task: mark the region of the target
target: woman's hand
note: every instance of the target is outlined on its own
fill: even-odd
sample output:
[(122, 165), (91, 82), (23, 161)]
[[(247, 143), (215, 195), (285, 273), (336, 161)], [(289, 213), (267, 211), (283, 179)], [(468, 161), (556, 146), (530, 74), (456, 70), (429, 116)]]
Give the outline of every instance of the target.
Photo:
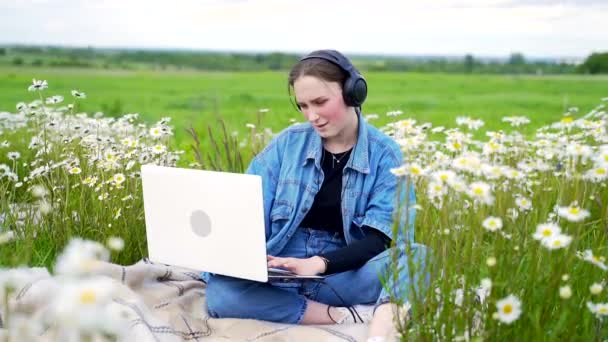
[(325, 262), (320, 257), (316, 256), (309, 258), (301, 259), (303, 258), (281, 257), (276, 257), (269, 255), (267, 257), (268, 267), (279, 268), (288, 270), (296, 274), (301, 275), (317, 275), (321, 273), (325, 272)]

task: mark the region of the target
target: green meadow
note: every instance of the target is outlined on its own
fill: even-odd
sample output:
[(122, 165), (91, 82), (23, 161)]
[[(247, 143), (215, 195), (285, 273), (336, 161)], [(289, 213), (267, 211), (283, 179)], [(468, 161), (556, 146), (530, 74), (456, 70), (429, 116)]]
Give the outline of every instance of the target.
[[(396, 73), (365, 73), (371, 90), (363, 112), (378, 115), (373, 124), (387, 129), (404, 151), (405, 164), (391, 171), (404, 182), (413, 182), (416, 192), (415, 240), (433, 252), (415, 260), (411, 244), (404, 245), (409, 263), (405, 270), (391, 264), (390, 275), (406, 271), (412, 281), (391, 292), (392, 301), (399, 304), (405, 291), (413, 308), (411, 320), (396, 319), (403, 341), (604, 341), (608, 333), (607, 247), (608, 199), (608, 113), (599, 110), (581, 120), (584, 115), (608, 100), (608, 77), (577, 76), (496, 76)], [(195, 160), (187, 127), (194, 126), (201, 140), (201, 149), (209, 161), (221, 161), (213, 168), (225, 171), (240, 170), (257, 147), (254, 134), (268, 128), (275, 132), (302, 118), (290, 103), (286, 85), (286, 72), (227, 73), (213, 72), (151, 72), (0, 68), (0, 267), (46, 266), (56, 274), (92, 275), (99, 260), (129, 265), (147, 256), (140, 166), (148, 163), (171, 166)], [(12, 299), (10, 278), (27, 279), (27, 269), (12, 269), (0, 274), (0, 301)], [(486, 124), (477, 130), (455, 126), (459, 115), (483, 120)], [(501, 120), (505, 116), (526, 116), (532, 123), (515, 129)], [(49, 87), (41, 92), (27, 92), (33, 78), (47, 80)], [(73, 89), (86, 93), (86, 99), (77, 100), (74, 115), (69, 115)], [(66, 98), (57, 104), (31, 102), (57, 94)], [(217, 128), (206, 130), (223, 119), (228, 128), (225, 138)], [(452, 129), (430, 134), (424, 122)], [(16, 112), (16, 102), (30, 103), (19, 110), (22, 115), (6, 115), (3, 111)], [(241, 164), (222, 163), (243, 151)], [(536, 129), (555, 122), (539, 136), (533, 136)], [(408, 201), (399, 204), (400, 210), (410, 210)], [(429, 273), (429, 278), (414, 276), (418, 272)], [(404, 118), (416, 118), (416, 126)], [(401, 110), (401, 116), (386, 115)], [(505, 134), (488, 134), (501, 129)], [(139, 120), (128, 113), (140, 113)]]
[[(118, 117), (127, 113), (139, 113), (144, 122), (152, 122), (166, 116), (171, 117), (175, 130), (175, 147), (186, 148), (190, 143), (190, 138), (184, 129), (192, 126), (198, 131), (206, 130), (207, 125), (215, 123), (221, 115), (230, 130), (246, 131), (245, 123), (258, 123), (258, 110), (264, 108), (270, 110), (262, 117), (262, 125), (276, 132), (288, 125), (292, 119), (300, 121), (301, 117), (290, 102), (286, 84), (287, 72), (246, 72), (140, 71), (22, 68), (0, 67), (0, 111), (14, 112), (16, 102), (34, 100), (39, 95), (25, 92), (33, 78), (47, 80), (50, 85), (44, 96), (61, 95), (69, 99), (71, 90), (76, 89), (88, 95), (86, 101), (80, 101), (76, 111), (91, 113), (103, 111), (105, 115)], [(381, 126), (392, 120), (384, 115), (388, 112), (399, 110), (403, 112), (402, 118), (411, 117), (421, 122), (431, 122), (433, 126), (454, 124), (459, 115), (485, 120), (484, 130), (509, 129), (500, 119), (505, 116), (526, 116), (533, 122), (520, 131), (531, 134), (538, 127), (557, 120), (569, 107), (578, 107), (583, 114), (596, 106), (601, 98), (608, 96), (608, 76), (463, 75), (430, 73), (402, 73), (364, 72), (369, 85), (369, 95), (364, 107), (364, 113), (380, 115), (374, 124)]]

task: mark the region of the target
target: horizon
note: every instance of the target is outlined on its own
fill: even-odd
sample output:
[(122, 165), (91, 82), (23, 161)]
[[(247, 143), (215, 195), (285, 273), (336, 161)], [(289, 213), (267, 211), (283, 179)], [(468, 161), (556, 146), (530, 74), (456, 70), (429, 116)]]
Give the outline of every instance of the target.
[[(34, 44), (12, 43), (0, 43), (0, 48), (48, 48), (71, 49), (91, 49), (113, 51), (138, 51), (161, 52), (182, 52), (209, 53), (256, 54), (263, 54), (280, 53), (288, 55), (303, 55), (311, 51), (292, 51), (270, 50), (217, 49), (197, 48), (183, 48), (143, 46), (100, 46), (90, 45), (86, 46), (82, 45)], [(346, 56), (369, 58), (375, 57), (386, 58), (425, 58), (432, 59), (436, 58), (461, 59), (468, 55), (472, 55), (475, 59), (488, 60), (504, 60), (509, 58), (513, 53), (521, 53), (527, 61), (541, 61), (545, 60), (552, 61), (583, 61), (587, 56), (545, 55), (547, 56), (531, 56), (519, 51), (513, 51), (505, 55), (481, 55), (469, 52), (461, 55), (455, 54), (422, 54), (414, 53), (410, 54), (362, 52), (341, 50)], [(596, 53), (601, 51), (593, 51), (589, 54)]]

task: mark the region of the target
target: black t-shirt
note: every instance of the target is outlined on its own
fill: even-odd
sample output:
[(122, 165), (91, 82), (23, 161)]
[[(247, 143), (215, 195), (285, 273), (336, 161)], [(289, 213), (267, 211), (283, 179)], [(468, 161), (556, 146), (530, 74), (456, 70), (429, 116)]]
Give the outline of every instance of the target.
[[(352, 150), (333, 155), (328, 151), (324, 149), (321, 164), (324, 175), (324, 179), (321, 187), (315, 198), (311, 208), (299, 226), (332, 232), (336, 232), (343, 236), (343, 227), (341, 209), (342, 178), (344, 166), (346, 165)], [(372, 258), (386, 249), (390, 244), (390, 238), (378, 230), (367, 226), (362, 227), (367, 234), (364, 238), (340, 249), (319, 255), (329, 260), (327, 271), (323, 274), (331, 274), (359, 268)]]

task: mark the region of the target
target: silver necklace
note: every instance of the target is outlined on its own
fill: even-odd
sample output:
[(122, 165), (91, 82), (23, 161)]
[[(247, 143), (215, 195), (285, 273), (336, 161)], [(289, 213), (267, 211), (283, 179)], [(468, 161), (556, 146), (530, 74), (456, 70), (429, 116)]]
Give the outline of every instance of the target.
[[(339, 166), (343, 158), (347, 155), (349, 151), (342, 152), (340, 157), (338, 158), (332, 153), (328, 151), (329, 153), (332, 157), (332, 168), (335, 168), (336, 163)], [(324, 148), (323, 153), (325, 153), (325, 149)]]

